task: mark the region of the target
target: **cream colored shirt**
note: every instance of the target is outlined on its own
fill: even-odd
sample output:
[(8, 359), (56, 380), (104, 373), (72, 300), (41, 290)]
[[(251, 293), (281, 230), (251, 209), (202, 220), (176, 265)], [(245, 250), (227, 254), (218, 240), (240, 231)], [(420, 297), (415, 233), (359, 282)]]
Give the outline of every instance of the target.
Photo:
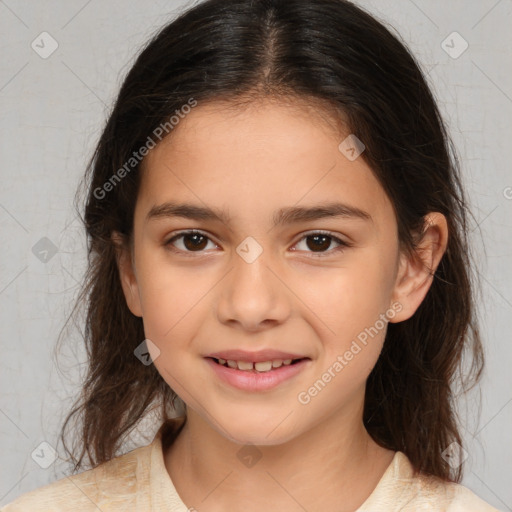
[[(171, 437), (177, 433), (181, 421), (172, 420), (167, 424), (162, 425), (151, 444), (138, 448), (87, 471), (68, 477), (27, 493), (2, 508), (0, 512), (62, 512), (66, 511), (95, 512), (143, 511), (148, 512), (188, 512), (196, 510), (191, 503), (189, 509), (180, 498), (166, 469), (163, 456), (162, 433), (164, 429), (170, 429)], [(396, 452), (395, 456), (372, 493), (356, 512), (417, 512), (421, 511), (450, 512), (498, 512), (486, 503), (464, 486), (442, 482), (441, 480), (424, 476), (412, 478), (412, 465), (404, 453)]]

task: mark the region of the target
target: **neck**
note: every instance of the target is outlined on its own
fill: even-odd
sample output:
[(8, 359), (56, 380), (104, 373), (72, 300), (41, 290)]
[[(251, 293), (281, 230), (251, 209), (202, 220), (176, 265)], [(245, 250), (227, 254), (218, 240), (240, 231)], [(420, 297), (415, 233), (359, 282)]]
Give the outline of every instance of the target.
[(272, 509), (286, 510), (335, 510), (348, 512), (356, 510), (372, 492), (393, 458), (394, 453), (377, 445), (369, 435), (362, 424), (362, 404), (360, 409), (349, 414), (341, 410), (301, 435), (283, 444), (262, 446), (241, 445), (228, 439), (213, 428), (192, 410), (188, 410), (186, 423), (177, 438), (164, 455), (165, 465), (178, 493), (187, 506), (209, 512), (236, 509), (260, 511), (272, 503)]

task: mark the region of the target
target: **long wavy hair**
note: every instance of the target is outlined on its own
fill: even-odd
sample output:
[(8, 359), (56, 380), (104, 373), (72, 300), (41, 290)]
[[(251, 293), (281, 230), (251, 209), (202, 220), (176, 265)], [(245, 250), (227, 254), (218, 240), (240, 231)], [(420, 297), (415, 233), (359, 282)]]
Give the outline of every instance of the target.
[[(450, 481), (460, 481), (463, 467), (452, 468), (442, 453), (454, 441), (463, 447), (456, 407), (455, 384), (461, 382), (465, 392), (479, 380), (483, 366), (483, 354), (475, 308), (475, 274), (468, 240), (469, 210), (464, 194), (456, 152), (422, 70), (401, 39), (364, 10), (345, 0), (207, 0), (189, 9), (161, 29), (141, 51), (124, 80), (81, 184), (87, 195), (82, 216), (88, 238), (88, 266), (84, 284), (72, 314), (85, 305), (84, 339), (89, 363), (82, 391), (66, 418), (60, 434), (66, 453), (72, 458), (75, 472), (83, 466), (86, 453), (92, 468), (118, 455), (122, 442), (149, 411), (158, 410), (163, 422), (172, 416), (177, 397), (153, 365), (145, 366), (134, 356), (134, 349), (145, 339), (142, 320), (129, 311), (121, 287), (112, 234), (115, 230), (131, 240), (141, 163), (130, 160), (164, 122), (172, 137), (169, 119), (192, 101), (227, 101), (233, 105), (266, 97), (315, 102), (340, 119), (366, 146), (364, 157), (388, 196), (395, 210), (401, 249), (413, 256), (427, 212), (441, 212), (448, 220), (449, 242), (425, 299), (410, 320), (389, 324), (382, 353), (367, 381), (363, 421), (368, 432), (380, 446), (407, 454), (415, 470)], [(71, 451), (66, 444), (66, 434), (72, 417), (78, 419)]]

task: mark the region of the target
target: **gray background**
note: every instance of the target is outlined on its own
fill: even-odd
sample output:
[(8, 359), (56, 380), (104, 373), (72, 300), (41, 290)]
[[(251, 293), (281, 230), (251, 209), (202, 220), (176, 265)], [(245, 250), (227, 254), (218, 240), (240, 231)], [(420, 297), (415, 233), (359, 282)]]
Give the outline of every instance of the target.
[[(52, 351), (74, 300), (85, 266), (85, 241), (72, 206), (75, 190), (103, 125), (108, 109), (140, 45), (185, 5), (183, 1), (122, 2), (118, 0), (29, 1), (0, 0), (0, 31), (3, 46), (0, 67), (0, 223), (2, 231), (0, 258), (0, 307), (1, 377), (0, 430), (1, 434), (0, 505), (11, 501), (19, 495), (63, 476), (68, 467), (59, 458), (46, 469), (40, 467), (52, 452), (45, 442), (63, 454), (57, 438), (59, 427), (84, 375), (85, 359), (77, 331), (68, 330), (63, 352), (57, 359)], [(512, 193), (511, 152), (512, 79), (510, 66), (512, 42), (512, 0), (465, 1), (461, 0), (374, 0), (358, 2), (384, 21), (392, 23), (415, 54), (428, 75), (461, 156), (464, 174), (475, 218), (472, 229), (483, 287), (478, 305), (487, 356), (486, 372), (481, 387), (460, 403), (469, 455), (463, 483), (500, 510), (512, 510), (512, 380), (510, 366), (512, 355), (510, 319), (512, 315)], [(30, 45), (45, 30), (59, 43), (55, 52), (44, 60)], [(126, 449), (151, 441), (157, 427), (149, 418)], [(456, 30), (470, 46), (456, 59), (452, 57), (464, 47), (458, 37), (445, 39)], [(480, 420), (477, 398), (482, 396)], [(51, 42), (45, 39), (46, 52)]]

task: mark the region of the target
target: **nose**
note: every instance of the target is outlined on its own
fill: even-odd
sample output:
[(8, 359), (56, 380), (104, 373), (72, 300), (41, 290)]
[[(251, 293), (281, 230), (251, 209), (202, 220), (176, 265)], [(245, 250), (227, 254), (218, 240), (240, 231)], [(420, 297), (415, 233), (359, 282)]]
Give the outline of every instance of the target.
[(254, 261), (248, 260), (236, 253), (234, 254), (232, 270), (225, 277), (222, 281), (216, 307), (217, 318), (222, 323), (245, 330), (254, 332), (281, 324), (290, 316), (291, 306), (290, 292), (283, 280), (279, 275), (279, 263), (270, 260), (264, 250)]

